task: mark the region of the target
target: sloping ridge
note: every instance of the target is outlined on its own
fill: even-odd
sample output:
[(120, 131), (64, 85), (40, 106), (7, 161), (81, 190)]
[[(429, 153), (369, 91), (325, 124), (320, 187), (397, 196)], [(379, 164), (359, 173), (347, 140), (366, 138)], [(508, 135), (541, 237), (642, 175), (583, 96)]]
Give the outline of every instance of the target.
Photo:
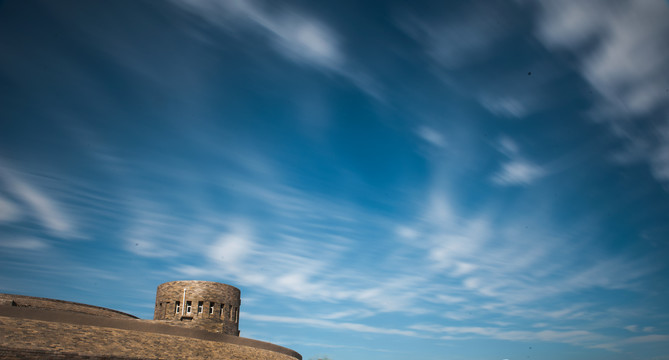
[[(24, 307), (9, 304), (5, 302), (0, 305), (0, 316), (12, 318), (36, 320), (57, 323), (108, 328), (121, 330), (134, 331), (152, 334), (161, 334), (237, 345), (284, 354), (299, 360), (303, 360), (301, 355), (293, 350), (267, 342), (195, 329), (176, 326), (167, 324), (160, 321), (139, 319), (131, 315), (119, 312), (119, 314), (129, 315), (127, 318), (117, 317), (109, 317), (49, 308)], [(65, 304), (70, 302), (56, 300)], [(87, 304), (70, 303), (70, 304), (85, 305)], [(110, 310), (105, 308), (95, 307), (99, 309)]]

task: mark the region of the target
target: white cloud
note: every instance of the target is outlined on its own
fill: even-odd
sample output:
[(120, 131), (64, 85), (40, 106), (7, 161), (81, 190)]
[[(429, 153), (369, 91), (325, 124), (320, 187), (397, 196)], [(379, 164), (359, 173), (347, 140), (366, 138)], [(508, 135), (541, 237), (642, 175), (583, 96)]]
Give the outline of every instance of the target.
[(436, 226), (442, 227), (454, 224), (459, 219), (455, 216), (455, 212), (452, 207), (451, 202), (444, 190), (440, 188), (434, 188), (427, 195), (426, 207), (424, 217), (427, 222)]
[(421, 137), (422, 139), (435, 146), (440, 147), (445, 147), (446, 143), (444, 137), (438, 132), (432, 128), (425, 126), (420, 126), (416, 131), (417, 135)]
[(399, 20), (399, 26), (411, 36), (425, 46), (429, 55), (438, 63), (447, 68), (451, 69), (461, 67), (479, 60), (490, 54), (498, 41), (505, 36), (509, 25), (505, 20), (504, 16), (500, 16), (501, 8), (487, 3), (485, 4), (475, 4), (456, 14), (441, 14), (438, 20), (421, 19), (414, 16), (406, 16)]
[[(263, 232), (275, 232), (257, 224), (251, 226), (249, 222), (243, 222), (248, 226), (232, 230), (222, 235), (210, 246), (205, 248), (203, 254), (207, 262), (200, 266), (182, 266), (174, 269), (182, 273), (199, 275), (214, 272), (228, 281), (237, 281), (281, 295), (299, 299), (303, 301), (354, 302), (362, 306), (360, 316), (381, 311), (397, 311), (409, 309), (418, 296), (414, 291), (407, 291), (424, 280), (394, 274), (392, 278), (379, 283), (378, 278), (368, 277), (360, 277), (358, 272), (345, 270), (331, 271), (337, 264), (338, 254), (349, 251), (348, 247), (326, 246), (316, 241), (306, 242), (293, 236), (283, 236), (284, 240), (253, 235), (248, 229), (263, 229)], [(349, 316), (341, 313), (333, 316)], [(413, 307), (412, 312), (421, 311)]]
[(519, 152), (519, 147), (516, 142), (512, 139), (506, 136), (501, 136), (498, 141), (498, 150), (503, 154), (509, 157), (516, 156)]
[(351, 331), (365, 333), (369, 333), (391, 335), (397, 335), (415, 337), (419, 336), (416, 332), (408, 330), (395, 329), (383, 327), (375, 327), (357, 323), (343, 322), (338, 322), (320, 319), (301, 318), (265, 315), (260, 315), (244, 313), (244, 319), (261, 322), (271, 322), (289, 324), (296, 324), (296, 325), (331, 329), (345, 331)]
[(74, 236), (74, 226), (61, 205), (55, 200), (48, 196), (41, 190), (31, 184), (24, 178), (0, 164), (0, 175), (4, 181), (8, 190), (17, 199), (21, 200), (26, 207), (32, 210), (31, 215), (35, 217), (40, 223), (45, 228), (55, 235), (66, 238)]
[(207, 246), (213, 241), (222, 225), (218, 222), (212, 221), (206, 216), (198, 216), (198, 214), (183, 214), (179, 216), (172, 214), (167, 202), (161, 203), (154, 202), (147, 198), (134, 198), (125, 202), (126, 209), (131, 215), (129, 222), (121, 235), (124, 242), (124, 249), (139, 256), (158, 258), (175, 257), (200, 253), (204, 250), (209, 250)]
[(606, 349), (612, 351), (620, 351), (621, 347), (625, 345), (636, 344), (640, 344), (652, 342), (665, 342), (669, 341), (669, 335), (645, 335), (622, 339), (618, 340), (615, 342), (610, 342), (597, 344), (589, 347), (596, 348)]
[(158, 239), (153, 237), (147, 233), (142, 231), (138, 231), (126, 238), (126, 250), (138, 255), (146, 257), (169, 257), (176, 256), (178, 252), (171, 250), (172, 244), (164, 239)]
[(179, 267), (178, 270), (180, 273), (189, 277), (194, 278), (200, 277), (208, 274), (210, 272), (205, 269), (206, 268), (201, 267), (197, 267), (188, 265), (186, 265)]
[[(425, 200), (422, 215), (411, 227), (421, 229), (421, 241), (404, 242), (424, 254), (426, 277), (435, 276), (448, 282), (449, 286), (436, 286), (433, 282), (423, 296), (430, 297), (429, 302), (454, 305), (455, 309), (440, 313), (445, 317), (459, 321), (480, 316), (480, 311), (512, 318), (531, 319), (536, 322), (570, 319), (586, 319), (595, 312), (591, 304), (566, 305), (561, 301), (550, 307), (542, 306), (548, 299), (556, 299), (588, 289), (624, 289), (630, 291), (640, 291), (638, 283), (653, 271), (650, 266), (625, 256), (594, 255), (587, 250), (589, 235), (596, 224), (583, 224), (569, 230), (582, 235), (577, 247), (561, 227), (557, 228), (550, 217), (552, 204), (542, 204), (541, 211), (527, 212), (505, 206), (485, 207), (474, 213), (462, 211), (452, 199), (454, 190), (448, 191), (448, 181), (439, 177), (449, 172), (442, 168), (438, 168)], [(513, 161), (523, 161), (521, 147), (512, 139), (502, 135), (496, 148)], [(529, 183), (544, 174), (544, 170), (514, 172), (512, 167), (504, 180), (509, 183)], [(479, 302), (474, 309), (467, 307), (468, 302)], [(491, 301), (487, 308), (479, 301)], [(465, 298), (466, 302), (457, 302), (458, 298)], [(455, 298), (440, 297), (441, 293)], [(532, 308), (538, 305), (542, 310)]]
[(452, 268), (455, 273), (460, 275), (465, 274), (471, 271), (476, 267), (472, 264), (457, 260), (472, 256), (483, 246), (489, 238), (490, 233), (487, 222), (483, 220), (471, 220), (461, 225), (446, 227), (439, 229), (430, 237), (432, 246), (429, 253), (429, 259), (433, 261), (436, 269)]
[(232, 31), (247, 27), (260, 31), (270, 42), (279, 54), (299, 64), (304, 64), (335, 73), (347, 79), (360, 89), (377, 99), (383, 99), (378, 84), (366, 73), (357, 68), (345, 55), (341, 49), (339, 36), (333, 29), (321, 21), (296, 9), (285, 6), (279, 6), (268, 10), (255, 1), (218, 0), (173, 0), (173, 3), (201, 16), (217, 26)]
[(633, 289), (637, 280), (652, 272), (652, 268), (646, 265), (646, 259), (640, 258), (631, 260), (624, 257), (609, 257), (595, 262), (568, 277), (564, 278), (564, 283), (561, 285), (574, 289), (597, 287), (612, 289)]
[(649, 326), (645, 326), (647, 327), (643, 327), (642, 331), (645, 332), (653, 332), (655, 331), (655, 327)]
[(344, 58), (339, 48), (337, 37), (327, 26), (315, 19), (290, 8), (284, 8), (279, 11), (268, 11), (254, 1), (216, 0), (175, 0), (176, 3), (204, 17), (216, 25), (224, 27), (230, 26), (232, 21), (242, 21), (264, 31), (269, 37), (279, 52), (296, 61), (308, 63), (319, 66), (334, 68), (342, 65)]
[[(592, 312), (588, 306), (574, 307), (553, 300), (580, 290), (602, 287), (630, 289), (629, 285), (645, 273), (629, 270), (648, 268), (616, 257), (607, 267), (591, 269), (592, 264), (600, 263), (601, 258), (588, 256), (589, 252), (574, 246), (562, 235), (554, 235), (551, 220), (542, 218), (543, 211), (516, 216), (511, 209), (482, 208), (480, 214), (458, 210), (453, 194), (440, 176), (449, 172), (438, 168), (417, 218), (382, 221), (389, 237), (421, 241), (400, 241), (401, 248), (369, 250), (360, 243), (360, 224), (369, 225), (380, 220), (337, 200), (304, 192), (276, 181), (264, 183), (235, 181), (229, 177), (221, 185), (236, 191), (250, 203), (257, 202), (275, 221), (240, 221), (245, 227), (226, 226), (224, 231), (217, 230), (200, 248), (203, 261), (174, 267), (183, 274), (198, 276), (215, 273), (226, 281), (243, 283), (279, 297), (294, 298), (309, 304), (327, 303), (327, 310), (318, 309), (313, 313), (332, 313), (314, 317), (319, 321), (365, 317), (382, 312), (395, 312), (405, 317), (427, 312), (446, 322), (446, 318), (458, 321), (492, 315), (508, 320), (511, 328), (518, 324), (514, 319), (552, 322), (587, 318)], [(527, 332), (481, 335), (495, 338), (552, 339), (568, 342), (576, 335), (567, 331), (537, 333)], [(341, 266), (354, 252), (359, 256), (373, 256), (374, 266), (350, 269)], [(521, 157), (521, 148), (513, 139), (501, 137), (498, 149), (509, 157)], [(606, 272), (616, 267), (633, 275), (616, 281)], [(308, 320), (309, 325), (335, 329), (342, 326)], [(238, 254), (227, 264), (217, 259), (226, 254)], [(352, 304), (363, 313), (346, 311)], [(473, 335), (464, 333), (458, 335), (444, 334), (460, 338)], [(412, 255), (394, 257), (395, 251)], [(526, 223), (540, 230), (527, 230)], [(358, 331), (372, 331), (366, 327)]]
[(250, 231), (244, 226), (236, 225), (232, 232), (221, 235), (210, 247), (207, 256), (214, 261), (224, 263), (226, 264), (244, 261), (245, 257), (253, 253), (254, 243), (251, 239)]
[(27, 237), (20, 237), (16, 238), (3, 238), (0, 242), (0, 247), (12, 249), (27, 250), (43, 250), (49, 248), (48, 243), (43, 240), (37, 238)]
[(569, 0), (560, 2), (540, 1), (536, 35), (550, 49), (566, 49), (576, 55), (578, 70), (597, 93), (596, 102), (591, 112), (593, 118), (608, 125), (612, 132), (621, 138), (626, 148), (624, 152), (615, 155), (613, 159), (627, 163), (631, 161), (647, 161), (656, 179), (663, 182), (669, 181), (669, 157), (666, 142), (668, 137), (662, 128), (668, 126), (666, 116), (669, 112), (666, 79), (669, 74), (669, 7), (665, 1), (659, 0), (638, 1), (628, 0), (612, 2), (604, 0), (590, 1)]
[(497, 148), (504, 155), (510, 159), (502, 164), (501, 168), (491, 177), (493, 183), (504, 186), (521, 185), (529, 185), (547, 173), (543, 168), (524, 159), (520, 151), (518, 144), (512, 139), (506, 136), (501, 136), (498, 141)]
[(276, 19), (265, 17), (261, 23), (276, 36), (275, 43), (282, 52), (298, 61), (304, 61), (326, 67), (335, 69), (341, 66), (344, 60), (343, 56), (338, 47), (336, 38), (332, 31), (323, 25), (323, 24), (298, 13), (293, 12), (285, 15), (284, 19)]
[[(171, 228), (172, 224), (164, 219), (160, 219), (160, 214), (143, 211), (143, 215), (136, 215), (136, 217), (126, 230), (123, 236), (126, 250), (140, 256), (149, 257), (173, 257), (180, 253), (175, 249), (179, 244), (178, 238), (180, 233)], [(188, 247), (181, 244), (184, 251), (188, 251)]]
[[(539, 25), (537, 33), (538, 37), (550, 47), (570, 49), (581, 56), (580, 69), (587, 80), (610, 102), (610, 106), (618, 106), (621, 100), (632, 113), (645, 113), (666, 102), (662, 90), (666, 88), (663, 78), (669, 70), (669, 52), (666, 39), (669, 35), (669, 24), (666, 20), (669, 15), (669, 8), (665, 2), (660, 0), (642, 1), (622, 1), (614, 3), (603, 0), (586, 2), (572, 0), (559, 2), (541, 1)], [(597, 41), (594, 50), (586, 53), (583, 48), (587, 41)]]
[(492, 181), (499, 185), (528, 185), (544, 175), (545, 173), (541, 167), (522, 160), (515, 160), (503, 164), (501, 169), (492, 176)]
[(625, 329), (631, 332), (638, 332), (639, 330), (637, 325), (629, 325), (624, 327)]
[(475, 270), (476, 270), (477, 266), (476, 265), (471, 263), (458, 261), (454, 265), (454, 269), (451, 274), (453, 276), (457, 277), (468, 274)]
[(434, 299), (428, 299), (428, 301), (433, 301), (437, 303), (451, 304), (460, 303), (466, 301), (466, 298), (458, 296), (447, 295), (443, 294), (437, 294)]
[(661, 139), (661, 142), (658, 146), (650, 155), (650, 162), (652, 174), (658, 179), (662, 181), (669, 182), (669, 130), (666, 130), (659, 134), (658, 134)]
[(641, 343), (656, 342), (665, 342), (669, 341), (669, 335), (642, 335), (644, 336), (639, 336), (630, 338), (624, 340), (624, 343), (631, 344)]
[(558, 342), (579, 345), (585, 345), (604, 338), (603, 336), (588, 331), (580, 330), (571, 330), (563, 331), (549, 330), (533, 331), (509, 330), (501, 328), (485, 327), (476, 327), (474, 326), (464, 327), (417, 324), (409, 327), (410, 329), (430, 332), (447, 334), (448, 339), (455, 339), (473, 335), (487, 337), (497, 339), (515, 341), (543, 341)]
[(396, 229), (396, 234), (405, 239), (411, 240), (415, 239), (420, 236), (420, 233), (416, 230), (410, 227), (404, 226), (398, 226)]
[(518, 100), (510, 97), (493, 98), (491, 97), (485, 97), (479, 102), (492, 113), (499, 116), (517, 118), (521, 118), (529, 113), (528, 107)]
[(18, 220), (21, 216), (21, 212), (18, 206), (8, 199), (0, 195), (0, 222), (10, 222)]
[(449, 311), (442, 314), (440, 315), (443, 317), (447, 319), (458, 321), (461, 321), (471, 319), (475, 316), (472, 315), (461, 311)]
[(374, 315), (375, 313), (371, 311), (362, 309), (349, 309), (351, 310), (346, 310), (319, 316), (319, 318), (330, 320), (345, 318), (355, 317), (359, 318)]

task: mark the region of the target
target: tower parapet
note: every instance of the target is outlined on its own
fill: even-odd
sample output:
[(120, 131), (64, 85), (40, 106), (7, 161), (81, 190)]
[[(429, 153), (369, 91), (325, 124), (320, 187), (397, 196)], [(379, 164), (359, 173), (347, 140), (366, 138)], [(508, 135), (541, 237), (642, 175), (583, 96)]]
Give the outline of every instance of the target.
[(201, 329), (230, 335), (239, 336), (239, 314), (241, 302), (239, 288), (222, 283), (207, 281), (173, 281), (160, 284), (157, 289), (154, 316), (154, 320), (163, 320), (173, 322), (177, 322), (182, 326)]

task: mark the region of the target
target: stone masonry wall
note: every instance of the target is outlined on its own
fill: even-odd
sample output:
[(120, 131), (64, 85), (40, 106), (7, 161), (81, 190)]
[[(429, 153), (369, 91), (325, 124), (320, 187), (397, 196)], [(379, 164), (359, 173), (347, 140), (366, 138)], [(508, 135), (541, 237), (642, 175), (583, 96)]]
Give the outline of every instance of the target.
[(42, 360), (46, 359), (51, 360), (144, 360), (140, 358), (130, 357), (123, 357), (103, 355), (83, 355), (73, 352), (66, 352), (55, 350), (36, 350), (13, 348), (0, 346), (0, 359), (13, 360)]
[[(154, 314), (154, 320), (163, 320), (180, 326), (199, 329), (231, 335), (238, 336), (239, 332), (240, 290), (235, 287), (221, 283), (206, 281), (173, 281), (158, 285)], [(190, 313), (186, 311), (190, 300)], [(177, 313), (177, 301), (179, 305), (179, 310)], [(184, 288), (186, 290), (184, 302)]]
[[(259, 359), (272, 360), (300, 360), (299, 354), (290, 355), (257, 347), (173, 335), (152, 333), (123, 329), (29, 319), (23, 318), (0, 316), (0, 357), (10, 359), (69, 359), (191, 359), (196, 360), (200, 359), (251, 360)], [(112, 321), (135, 322), (139, 325), (151, 320), (108, 320)], [(243, 340), (237, 337), (231, 338)]]
[(4, 305), (11, 306), (41, 309), (93, 315), (107, 317), (111, 318), (136, 319), (135, 316), (111, 309), (85, 304), (53, 299), (35, 297), (19, 295), (0, 293), (0, 305)]

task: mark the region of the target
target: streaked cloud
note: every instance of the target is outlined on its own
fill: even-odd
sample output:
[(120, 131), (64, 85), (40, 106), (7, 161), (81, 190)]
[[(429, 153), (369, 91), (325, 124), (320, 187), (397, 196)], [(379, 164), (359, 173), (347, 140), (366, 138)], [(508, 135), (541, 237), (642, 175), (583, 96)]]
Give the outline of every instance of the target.
[[(419, 17), (411, 14), (406, 14), (398, 20), (398, 26), (418, 41), (425, 45), (427, 53), (437, 62), (443, 66), (452, 69), (471, 64), (492, 53), (498, 41), (506, 35), (509, 25), (503, 17), (499, 16), (500, 8), (494, 4), (486, 3), (484, 4), (475, 4), (455, 14), (449, 13)], [(444, 21), (445, 17), (449, 21)]]
[(497, 346), (513, 348), (525, 343), (588, 360), (646, 346), (655, 356), (666, 348), (666, 264), (667, 204), (657, 180), (669, 179), (669, 134), (664, 103), (652, 92), (665, 77), (662, 14), (658, 3), (508, 1), (491, 4), (459, 2), (397, 4), (288, 2), (219, 0), (174, 0), (167, 2), (81, 2), (66, 9), (55, 4), (14, 2), (0, 16), (0, 40), (0, 79), (7, 79), (7, 96), (0, 96), (0, 114), (7, 124), (0, 133), (0, 149), (13, 163), (0, 163), (0, 285), (41, 296), (90, 296), (113, 308), (116, 297), (126, 310), (150, 318), (156, 284), (180, 278), (222, 281), (243, 289), (242, 334), (261, 334), (283, 344), (298, 338), (310, 352), (327, 348), (338, 358), (373, 358), (379, 347), (395, 355), (410, 347), (419, 349), (417, 357), (439, 357), (447, 346), (453, 357), (476, 358), (470, 351)]
[(577, 58), (577, 69), (597, 93), (591, 114), (597, 121), (607, 124), (612, 132), (622, 140), (624, 150), (614, 155), (614, 159), (625, 161), (644, 161), (650, 165), (652, 173), (658, 181), (669, 181), (669, 159), (666, 148), (667, 138), (667, 87), (664, 79), (669, 71), (669, 24), (666, 20), (669, 15), (669, 7), (664, 0), (647, 1), (621, 1), (613, 3), (606, 1), (566, 1), (558, 4), (548, 1), (539, 2), (538, 18), (536, 32), (537, 37), (550, 49), (570, 51)]
[(498, 140), (497, 148), (500, 152), (508, 157), (513, 157), (519, 153), (519, 146), (514, 140), (507, 136), (501, 136)]
[(295, 9), (285, 8), (280, 11), (271, 11), (256, 1), (214, 0), (173, 0), (174, 3), (199, 15), (216, 25), (225, 28), (232, 26), (240, 22), (244, 23), (239, 25), (250, 25), (262, 30), (269, 38), (280, 53), (293, 60), (327, 68), (336, 68), (342, 65), (345, 59), (339, 48), (335, 34), (326, 26), (317, 20), (302, 13)]
[[(633, 114), (645, 113), (658, 106), (664, 106), (666, 84), (660, 80), (669, 70), (669, 53), (666, 40), (669, 35), (669, 26), (666, 21), (669, 11), (666, 2), (657, 0), (641, 2), (631, 1), (623, 1), (613, 4), (607, 1), (593, 1), (586, 3), (578, 1), (568, 1), (559, 3), (541, 2), (537, 36), (549, 46), (559, 48), (566, 48), (575, 52), (580, 56), (579, 68), (584, 76), (606, 101), (608, 106), (617, 109), (622, 106)], [(595, 41), (594, 51), (589, 52), (581, 51), (588, 41)]]
[(370, 316), (375, 314), (374, 312), (366, 310), (358, 309), (349, 309), (351, 310), (346, 310), (338, 312), (318, 316), (318, 318), (325, 319), (333, 320), (345, 318), (352, 318), (350, 317), (358, 318)]
[(625, 326), (625, 329), (631, 332), (638, 332), (639, 330), (637, 325), (627, 325), (629, 326)]
[(419, 335), (414, 331), (381, 327), (376, 327), (358, 323), (342, 322), (337, 322), (328, 320), (308, 318), (300, 318), (265, 315), (250, 314), (246, 313), (244, 317), (252, 321), (265, 322), (276, 322), (288, 324), (292, 324), (311, 327), (324, 328), (345, 331), (350, 331), (364, 333), (407, 336), (411, 337), (415, 337)]
[(657, 343), (655, 342), (661, 343), (669, 341), (669, 335), (644, 335), (640, 336), (637, 336), (624, 339), (620, 341), (614, 342), (601, 343), (590, 346), (594, 348), (599, 348), (606, 349), (612, 351), (620, 352), (623, 347), (627, 345), (640, 344)]
[(418, 324), (408, 327), (415, 330), (447, 334), (447, 338), (452, 340), (454, 336), (462, 336), (466, 338), (473, 336), (480, 336), (491, 337), (496, 339), (518, 341), (543, 341), (560, 342), (578, 345), (584, 345), (605, 339), (605, 337), (588, 331), (578, 330), (559, 331), (553, 330), (529, 331), (509, 330), (509, 329), (489, 327), (459, 327), (453, 326), (421, 325)]
[[(61, 204), (34, 185), (30, 183), (26, 177), (0, 163), (0, 178), (4, 183), (7, 190), (15, 198), (21, 201), (21, 203), (30, 209), (30, 214), (49, 232), (57, 236), (65, 238), (69, 238), (76, 236), (74, 224)], [(6, 203), (4, 211), (10, 215), (16, 216), (16, 210), (8, 207)]]
[(207, 254), (210, 258), (227, 264), (239, 261), (244, 261), (245, 257), (254, 253), (254, 244), (250, 239), (249, 230), (242, 225), (234, 224), (235, 228), (229, 233), (221, 235), (211, 246)]
[(544, 171), (539, 166), (523, 161), (512, 161), (503, 164), (499, 172), (493, 175), (492, 180), (495, 183), (501, 185), (527, 185), (544, 175)]
[(519, 147), (513, 140), (503, 135), (499, 140), (497, 148), (500, 152), (510, 159), (503, 163), (498, 171), (492, 176), (491, 180), (496, 184), (504, 186), (521, 185), (529, 185), (546, 174), (546, 171), (541, 167), (532, 163), (525, 159), (520, 152)]
[(8, 238), (4, 237), (0, 242), (0, 246), (7, 249), (28, 250), (42, 250), (46, 249), (50, 247), (48, 243), (42, 239), (34, 238), (21, 237), (13, 238)]
[(439, 132), (434, 129), (430, 127), (424, 126), (420, 126), (416, 131), (417, 135), (427, 142), (433, 145), (439, 147), (443, 147), (447, 145), (444, 138)]
[(227, 30), (240, 31), (247, 27), (257, 30), (264, 34), (278, 53), (299, 64), (304, 64), (335, 73), (349, 80), (356, 86), (368, 94), (378, 99), (382, 98), (380, 87), (371, 77), (352, 62), (344, 53), (339, 43), (340, 39), (338, 34), (329, 26), (317, 18), (302, 11), (297, 8), (281, 5), (277, 8), (269, 9), (261, 3), (254, 1), (220, 0), (173, 0), (174, 3), (201, 16), (215, 25)]
[(527, 106), (522, 102), (520, 100), (508, 97), (504, 98), (495, 98), (489, 97), (481, 100), (481, 104), (487, 109), (494, 114), (505, 117), (521, 118), (525, 116), (528, 112)]
[(0, 222), (11, 222), (16, 220), (21, 217), (21, 212), (19, 208), (15, 203), (4, 197), (0, 195)]

